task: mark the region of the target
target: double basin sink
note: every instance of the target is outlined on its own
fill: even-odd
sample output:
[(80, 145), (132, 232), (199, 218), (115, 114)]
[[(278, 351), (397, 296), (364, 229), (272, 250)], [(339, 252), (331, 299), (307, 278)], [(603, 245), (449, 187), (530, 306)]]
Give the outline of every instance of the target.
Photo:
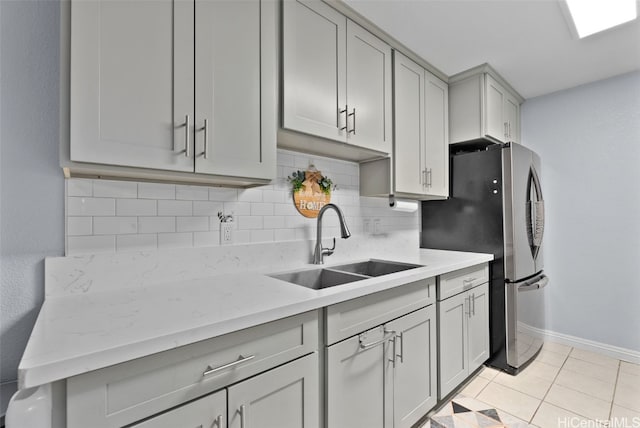
[(418, 268), (424, 266), (412, 264), (371, 259), (366, 261), (323, 268), (310, 269), (284, 273), (269, 275), (270, 277), (312, 289), (318, 290), (354, 282), (366, 279)]

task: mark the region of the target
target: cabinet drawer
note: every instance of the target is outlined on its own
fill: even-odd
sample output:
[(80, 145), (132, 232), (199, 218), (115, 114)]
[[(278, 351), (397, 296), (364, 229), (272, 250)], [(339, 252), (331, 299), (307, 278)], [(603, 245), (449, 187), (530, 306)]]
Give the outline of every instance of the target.
[(67, 379), (67, 428), (96, 428), (119, 427), (152, 415), (282, 364), (317, 350), (318, 344), (318, 323), (317, 310), (247, 329), (91, 372)]
[(333, 305), (326, 308), (326, 344), (329, 345), (367, 330), (435, 302), (435, 278), (429, 278), (424, 280), (417, 281), (388, 290)]
[(440, 301), (481, 284), (488, 282), (489, 278), (488, 264), (485, 263), (469, 267), (445, 274), (441, 275), (439, 279), (438, 296), (438, 300)]

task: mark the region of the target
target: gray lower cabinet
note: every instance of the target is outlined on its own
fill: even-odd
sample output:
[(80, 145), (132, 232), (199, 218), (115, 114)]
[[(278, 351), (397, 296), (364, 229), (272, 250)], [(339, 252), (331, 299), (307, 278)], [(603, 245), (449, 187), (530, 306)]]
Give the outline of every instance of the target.
[[(353, 336), (338, 342), (326, 348), (327, 405), (326, 414), (327, 427), (411, 427), (435, 405), (437, 400), (436, 341), (436, 316), (435, 305), (429, 304)], [(409, 284), (391, 291), (397, 296), (389, 296), (387, 292), (377, 293), (388, 298), (386, 307), (381, 303), (364, 300), (377, 306), (377, 314), (393, 313), (392, 308), (406, 305), (402, 291), (417, 298), (420, 288), (428, 304), (429, 294), (433, 295), (433, 278), (422, 283)], [(340, 312), (343, 319), (349, 319), (349, 325), (365, 324), (373, 319), (368, 305), (355, 309), (359, 299), (352, 301), (350, 309)], [(335, 327), (340, 324), (327, 324)]]
[(439, 366), (439, 398), (442, 399), (459, 385), (483, 363), (489, 358), (488, 284), (485, 283), (445, 299), (438, 302), (438, 330), (439, 344), (438, 348)]
[(226, 392), (224, 390), (207, 396), (157, 416), (131, 426), (131, 428), (173, 428), (177, 427), (190, 428), (222, 428), (226, 427)]
[(409, 428), (437, 404), (437, 396), (436, 309), (434, 304), (420, 310), (388, 323), (386, 327), (397, 334), (394, 345), (396, 358), (393, 370), (393, 412), (394, 428)]
[(318, 357), (315, 353), (294, 361), (228, 388), (228, 428), (319, 428), (319, 406)]
[[(129, 361), (69, 378), (66, 383), (67, 428), (118, 428), (123, 426), (150, 427), (168, 427), (215, 426), (220, 415), (220, 428), (229, 427), (247, 428), (255, 426), (266, 427), (304, 427), (317, 428), (319, 424), (318, 341), (318, 315), (316, 310), (302, 314)], [(224, 401), (222, 407), (217, 397), (221, 390)], [(297, 403), (285, 407), (282, 403)]]
[(133, 425), (132, 428), (174, 428), (178, 426), (185, 428), (251, 428), (255, 427), (266, 428), (317, 428), (319, 423), (318, 414), (318, 396), (317, 353), (305, 357), (189, 403), (162, 414)]

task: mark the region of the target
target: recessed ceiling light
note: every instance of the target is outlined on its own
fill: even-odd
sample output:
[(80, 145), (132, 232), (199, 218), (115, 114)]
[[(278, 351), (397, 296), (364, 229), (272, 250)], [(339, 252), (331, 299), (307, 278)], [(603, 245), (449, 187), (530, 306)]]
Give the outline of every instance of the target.
[(565, 0), (569, 14), (577, 32), (579, 39), (633, 20), (637, 18), (637, 9), (636, 0)]

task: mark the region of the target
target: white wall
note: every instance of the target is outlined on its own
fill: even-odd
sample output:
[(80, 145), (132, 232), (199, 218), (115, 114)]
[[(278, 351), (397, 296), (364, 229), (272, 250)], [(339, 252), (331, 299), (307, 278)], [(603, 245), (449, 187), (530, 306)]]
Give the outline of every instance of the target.
[(58, 166), (59, 98), (59, 3), (54, 1), (4, 1), (0, 2), (0, 122), (1, 165), (0, 170), (1, 229), (0, 356), (0, 380), (2, 384), (0, 414), (4, 414), (6, 401), (15, 385), (16, 369), (43, 298), (43, 257), (50, 255), (62, 255), (64, 245), (63, 178)]
[(543, 160), (542, 176), (547, 215), (547, 226), (545, 234), (545, 269), (551, 280), (548, 290), (548, 330), (640, 352), (640, 277), (638, 267), (640, 263), (640, 71), (528, 100), (522, 106), (522, 143), (538, 152)]

